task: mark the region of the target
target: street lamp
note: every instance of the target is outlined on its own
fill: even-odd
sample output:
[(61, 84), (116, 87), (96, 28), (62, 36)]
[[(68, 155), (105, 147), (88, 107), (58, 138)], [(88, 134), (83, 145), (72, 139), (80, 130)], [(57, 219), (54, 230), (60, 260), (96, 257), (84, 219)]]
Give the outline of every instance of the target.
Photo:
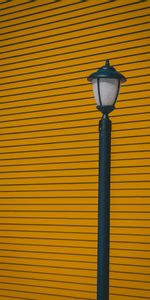
[(99, 163), (98, 198), (98, 252), (97, 275), (97, 300), (109, 300), (109, 247), (110, 225), (110, 166), (111, 144), (111, 121), (107, 115), (115, 108), (115, 104), (119, 93), (120, 88), (120, 84), (126, 81), (126, 79), (123, 75), (118, 72), (109, 64), (109, 60), (106, 60), (105, 66), (101, 67), (98, 71), (90, 75), (88, 79), (93, 84), (93, 90), (97, 105), (97, 109), (103, 113), (102, 118), (99, 123)]

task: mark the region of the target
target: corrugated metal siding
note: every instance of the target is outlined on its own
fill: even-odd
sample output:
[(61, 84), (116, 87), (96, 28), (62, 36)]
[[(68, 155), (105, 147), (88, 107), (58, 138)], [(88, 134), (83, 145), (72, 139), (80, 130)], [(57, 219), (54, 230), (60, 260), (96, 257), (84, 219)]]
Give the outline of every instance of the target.
[(46, 0), (28, 1), (0, 1), (0, 55), (1, 70), (0, 91), (0, 202), (1, 206), (0, 217), (0, 299), (64, 300), (68, 299), (89, 300), (96, 299), (97, 209), (98, 143), (98, 122), (100, 115), (96, 110), (91, 87), (85, 78), (93, 71), (102, 65), (107, 57), (111, 63), (129, 79), (122, 88), (116, 110), (112, 114), (113, 127), (112, 142), (111, 212), (110, 290), (110, 300), (149, 299), (149, 266), (150, 250), (149, 243), (150, 213), (149, 190), (150, 150), (149, 127), (150, 123), (149, 86), (149, 41), (150, 1), (124, 0), (120, 1), (94, 0), (84, 1), (74, 0), (50, 1)]

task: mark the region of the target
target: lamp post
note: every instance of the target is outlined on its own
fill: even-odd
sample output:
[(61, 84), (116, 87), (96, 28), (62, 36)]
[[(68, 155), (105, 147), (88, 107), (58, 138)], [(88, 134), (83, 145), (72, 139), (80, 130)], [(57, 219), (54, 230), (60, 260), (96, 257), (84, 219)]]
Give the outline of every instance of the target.
[(113, 109), (119, 93), (121, 83), (126, 81), (126, 79), (123, 75), (118, 72), (109, 64), (109, 60), (106, 60), (105, 66), (101, 67), (98, 71), (90, 75), (87, 79), (92, 82), (94, 95), (96, 99), (97, 109), (102, 112), (103, 116), (99, 123), (99, 169), (98, 192), (98, 252), (97, 275), (97, 300), (109, 300), (109, 247), (110, 225), (110, 166), (111, 144), (111, 121), (108, 115)]

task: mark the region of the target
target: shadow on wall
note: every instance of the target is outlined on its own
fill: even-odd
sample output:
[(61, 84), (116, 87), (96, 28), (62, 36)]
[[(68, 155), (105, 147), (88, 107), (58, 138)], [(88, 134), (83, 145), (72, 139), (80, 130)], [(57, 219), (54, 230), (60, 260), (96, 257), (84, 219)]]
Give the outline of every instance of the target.
[[(34, 2), (39, 0), (29, 0), (26, 2)], [(80, 2), (86, 2), (91, 0), (80, 0)], [(116, 0), (108, 0), (108, 2), (114, 2), (118, 0)], [(145, 2), (149, 0), (147, 0), (139, 0), (139, 2)], [(54, 2), (59, 2), (63, 0), (61, 0), (54, 0)], [(6, 0), (6, 2), (11, 2), (14, 0)]]

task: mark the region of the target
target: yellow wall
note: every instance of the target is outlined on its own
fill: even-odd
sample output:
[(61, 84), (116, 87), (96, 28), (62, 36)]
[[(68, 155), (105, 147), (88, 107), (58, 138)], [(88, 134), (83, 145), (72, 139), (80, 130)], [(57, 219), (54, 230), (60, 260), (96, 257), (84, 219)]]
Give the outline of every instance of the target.
[(77, 0), (64, 0), (56, 2), (51, 0), (39, 0), (35, 1), (17, 0), (8, 2), (3, 0), (0, 4), (0, 64), (0, 192), (0, 230), (0, 299), (20, 300), (96, 300), (97, 213), (98, 149), (98, 122), (100, 115), (96, 109), (91, 86), (86, 79), (88, 75), (104, 64), (105, 59), (109, 58), (111, 63), (128, 78), (127, 83), (122, 87), (118, 102), (111, 118), (113, 122), (112, 145), (111, 211), (110, 278), (110, 300), (146, 300), (150, 297), (149, 270), (149, 229), (150, 225), (149, 194), (150, 145), (149, 132), (150, 118), (149, 89), (148, 80), (150, 1), (126, 0), (118, 0), (111, 2), (107, 0), (89, 0), (85, 2)]

